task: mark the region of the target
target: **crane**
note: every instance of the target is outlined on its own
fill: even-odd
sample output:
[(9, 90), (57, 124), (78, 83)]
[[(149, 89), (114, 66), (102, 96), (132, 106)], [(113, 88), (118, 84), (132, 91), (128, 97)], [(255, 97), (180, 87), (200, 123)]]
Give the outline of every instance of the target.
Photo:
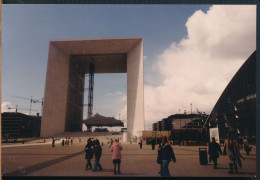
[(29, 115), (31, 115), (32, 105), (32, 103), (41, 103), (42, 109), (41, 107), (41, 112), (43, 108), (43, 97), (42, 100), (34, 99), (33, 99), (32, 95), (30, 99), (28, 98), (17, 96), (12, 96), (14, 97), (22, 99), (29, 100), (30, 102), (30, 110), (29, 108), (30, 112), (29, 110)]

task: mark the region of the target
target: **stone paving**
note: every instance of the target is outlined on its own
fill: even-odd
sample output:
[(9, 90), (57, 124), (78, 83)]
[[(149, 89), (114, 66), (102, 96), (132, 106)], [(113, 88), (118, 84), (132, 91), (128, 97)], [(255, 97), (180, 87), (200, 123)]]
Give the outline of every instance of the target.
[[(48, 139), (46, 143), (39, 141), (29, 142), (23, 145), (12, 144), (6, 145), (2, 144), (2, 176), (68, 176), (87, 176), (91, 177), (96, 176), (102, 176), (106, 177), (111, 176), (119, 176), (123, 177), (130, 176), (159, 177), (158, 171), (160, 167), (156, 162), (157, 154), (156, 150), (152, 150), (150, 145), (144, 145), (142, 149), (139, 149), (139, 145), (137, 144), (122, 143), (123, 149), (122, 154), (121, 175), (113, 175), (113, 166), (111, 157), (111, 153), (108, 146), (106, 138), (116, 137), (116, 136), (98, 138), (104, 143), (103, 148), (103, 153), (100, 162), (104, 170), (98, 172), (86, 171), (85, 168), (86, 160), (84, 159), (85, 155), (83, 151), (87, 137), (82, 138), (81, 143), (76, 137), (72, 145), (62, 147), (60, 141), (56, 142), (56, 146), (52, 148), (50, 143), (52, 139)], [(169, 168), (171, 176), (176, 177), (256, 177), (256, 149), (254, 145), (249, 156), (245, 155), (245, 151), (241, 151), (241, 153), (246, 160), (242, 160), (243, 167), (239, 169), (239, 173), (232, 175), (228, 174), (228, 165), (227, 156), (220, 156), (218, 163), (218, 169), (214, 170), (212, 162), (207, 165), (200, 165), (199, 160), (199, 148), (204, 146), (181, 146), (175, 145), (173, 147), (177, 161), (176, 163), (171, 162)], [(92, 165), (94, 165), (94, 160), (92, 160)]]

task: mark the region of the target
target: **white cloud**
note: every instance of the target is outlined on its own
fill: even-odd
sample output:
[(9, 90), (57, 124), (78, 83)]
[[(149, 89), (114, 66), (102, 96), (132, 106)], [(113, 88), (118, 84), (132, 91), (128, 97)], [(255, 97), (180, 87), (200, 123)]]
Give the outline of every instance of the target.
[(127, 106), (125, 103), (125, 106), (118, 111), (115, 116), (115, 118), (119, 119), (119, 113), (120, 115), (120, 120), (122, 120), (123, 121), (125, 126), (127, 127)]
[(210, 112), (219, 97), (228, 83), (240, 67), (256, 48), (256, 6), (242, 5), (217, 5), (211, 7), (207, 12), (197, 11), (187, 20), (186, 25), (188, 36), (179, 42), (173, 42), (162, 54), (158, 55), (156, 62), (154, 65), (163, 78), (162, 85), (158, 86), (145, 85), (144, 93), (145, 97), (145, 115), (146, 125), (150, 124), (168, 116), (179, 112), (179, 108), (183, 111), (185, 108), (190, 113), (190, 103), (192, 103), (194, 113), (197, 107), (201, 111)]
[(127, 100), (127, 96), (125, 95), (124, 95), (120, 97), (119, 102), (125, 102), (125, 104)]
[(1, 106), (1, 110), (2, 114), (4, 112), (14, 112), (17, 110), (13, 109), (8, 109), (10, 108), (14, 108), (12, 104), (10, 103), (12, 102), (2, 102)]
[(107, 93), (106, 96), (118, 96), (123, 94), (123, 92), (119, 91), (117, 91), (113, 93)]

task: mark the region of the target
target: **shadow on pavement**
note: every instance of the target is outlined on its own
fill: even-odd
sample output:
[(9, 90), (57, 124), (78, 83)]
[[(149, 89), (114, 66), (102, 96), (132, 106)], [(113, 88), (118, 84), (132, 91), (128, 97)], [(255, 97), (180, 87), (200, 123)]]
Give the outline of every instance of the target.
[(81, 151), (79, 152), (65, 156), (63, 157), (48, 161), (38, 164), (30, 166), (26, 168), (22, 167), (19, 168), (19, 170), (16, 170), (6, 174), (3, 174), (3, 176), (20, 176), (27, 175), (31, 173), (35, 172), (39, 170), (50, 166), (61, 162), (69, 159), (82, 154), (85, 153)]

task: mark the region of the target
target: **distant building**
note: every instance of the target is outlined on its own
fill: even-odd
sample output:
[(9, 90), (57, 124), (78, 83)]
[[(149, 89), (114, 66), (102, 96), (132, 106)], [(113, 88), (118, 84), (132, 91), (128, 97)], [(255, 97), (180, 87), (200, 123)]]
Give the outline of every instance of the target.
[(156, 141), (157, 144), (161, 142), (161, 137), (164, 136), (166, 136), (169, 140), (170, 132), (168, 131), (142, 131), (141, 134), (141, 139), (139, 139), (139, 142), (142, 138), (143, 144), (151, 144), (152, 139), (153, 140), (157, 140)]
[(41, 118), (38, 114), (38, 116), (31, 116), (16, 112), (5, 112), (1, 114), (2, 118), (1, 117), (2, 129), (2, 137), (7, 138), (14, 138), (33, 137), (39, 137), (40, 135)]
[(153, 128), (152, 126), (153, 131), (170, 131), (174, 129), (189, 128), (202, 128), (208, 115), (199, 113), (197, 114), (175, 114), (161, 120), (153, 124)]
[(153, 123), (152, 128), (153, 131), (156, 131), (157, 129), (157, 123)]
[(204, 126), (205, 122), (208, 117), (209, 116), (204, 113), (199, 113), (195, 114), (175, 114), (161, 120), (153, 124), (153, 131), (164, 131), (168, 133), (170, 132), (170, 134), (169, 139), (172, 140), (181, 142), (182, 141), (190, 141), (197, 142), (202, 144), (207, 141), (208, 141), (208, 131), (206, 126)]
[(162, 131), (162, 122), (160, 121), (159, 120), (156, 124), (156, 130), (158, 131)]
[(88, 131), (92, 131), (92, 127), (96, 126), (97, 127), (105, 127), (103, 126), (113, 127), (115, 126), (124, 127), (124, 125), (122, 121), (120, 120), (118, 120), (113, 117), (106, 117), (101, 115), (97, 113), (95, 115), (85, 120), (83, 120), (84, 123), (87, 127)]

